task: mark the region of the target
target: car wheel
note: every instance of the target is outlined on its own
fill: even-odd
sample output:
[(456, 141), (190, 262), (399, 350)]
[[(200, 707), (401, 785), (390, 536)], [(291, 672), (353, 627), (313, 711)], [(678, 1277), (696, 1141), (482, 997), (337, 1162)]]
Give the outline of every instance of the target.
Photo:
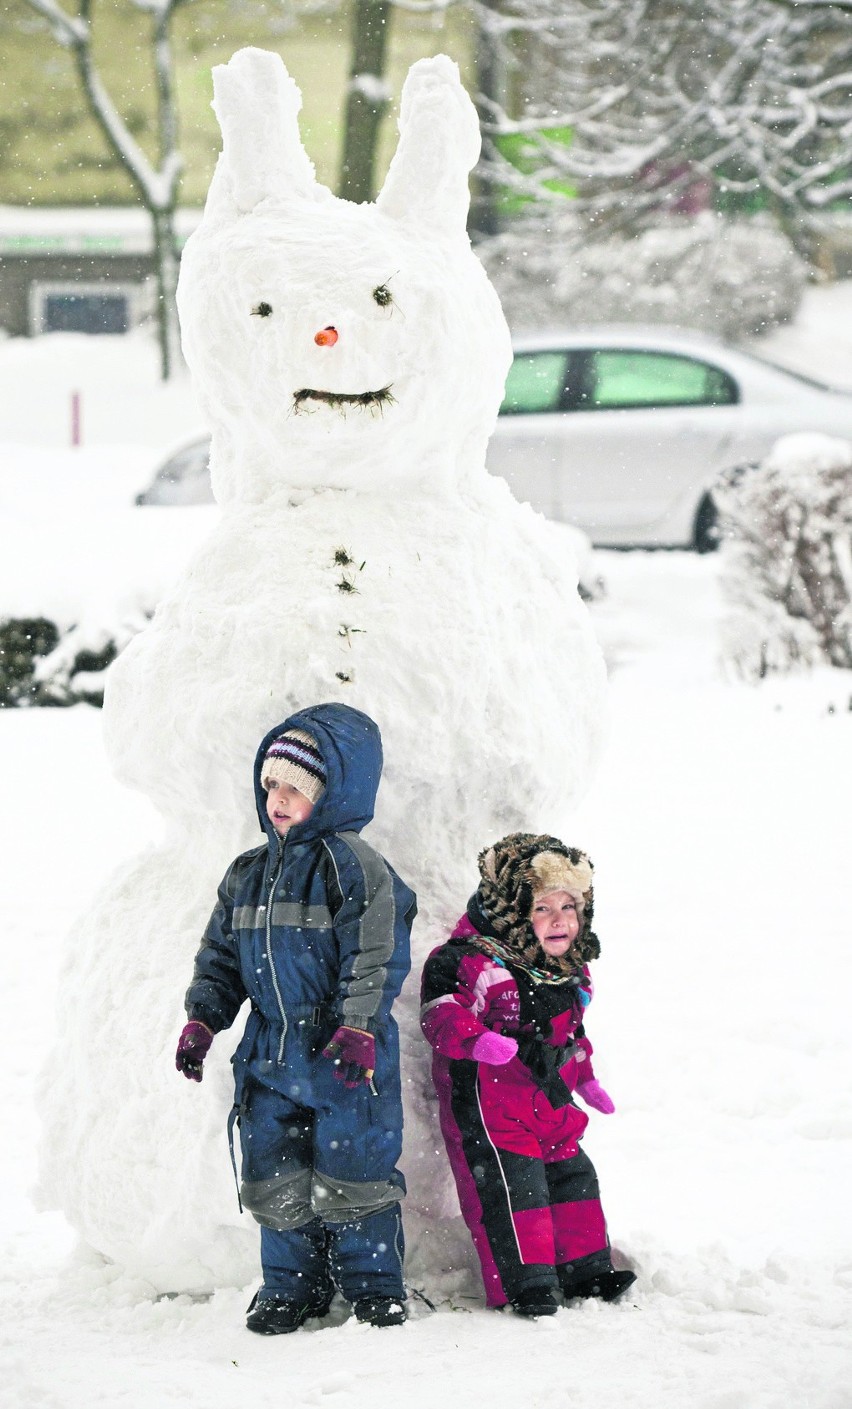
[(709, 553), (718, 549), (721, 537), (718, 511), (711, 495), (707, 494), (701, 500), (696, 517), (693, 542), (695, 551), (701, 554)]

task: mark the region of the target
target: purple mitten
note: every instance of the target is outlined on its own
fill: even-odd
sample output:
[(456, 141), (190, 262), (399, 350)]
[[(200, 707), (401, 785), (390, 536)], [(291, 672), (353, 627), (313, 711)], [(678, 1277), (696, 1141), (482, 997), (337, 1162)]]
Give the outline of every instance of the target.
[(471, 1055), (474, 1060), (491, 1065), (503, 1065), (511, 1061), (518, 1051), (518, 1045), (515, 1039), (503, 1035), (499, 1033), (488, 1030), (476, 1037), (471, 1049)]
[(370, 1082), (375, 1068), (375, 1040), (372, 1034), (366, 1031), (341, 1025), (335, 1032), (329, 1042), (323, 1050), (321, 1054), (335, 1062), (335, 1077), (342, 1079), (347, 1089), (356, 1087), (362, 1082)]
[(586, 1105), (604, 1114), (614, 1113), (615, 1108), (614, 1103), (596, 1079), (592, 1079), (576, 1086), (576, 1093)]
[(190, 1080), (201, 1082), (203, 1074), (203, 1062), (207, 1055), (213, 1040), (214, 1034), (206, 1025), (198, 1021), (190, 1021), (184, 1027), (179, 1039), (176, 1055), (176, 1068)]

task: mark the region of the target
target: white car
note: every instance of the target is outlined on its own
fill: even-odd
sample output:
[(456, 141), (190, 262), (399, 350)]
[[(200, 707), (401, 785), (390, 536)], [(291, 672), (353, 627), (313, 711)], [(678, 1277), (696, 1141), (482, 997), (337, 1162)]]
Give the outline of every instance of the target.
[(488, 451), (487, 468), (507, 480), (515, 495), (553, 519), (567, 521), (584, 531), (595, 546), (692, 546), (704, 552), (716, 545), (716, 520), (712, 487), (728, 471), (761, 460), (780, 436), (797, 431), (820, 431), (852, 440), (852, 393), (833, 389), (703, 335), (645, 327), (596, 327), (514, 339), (515, 359), (507, 379), (505, 399)]
[[(514, 339), (515, 353), (498, 422), (488, 447), (488, 470), (507, 479), (515, 495), (552, 519), (576, 526), (597, 546), (694, 547), (703, 552), (716, 546), (717, 536), (712, 488), (725, 473), (762, 459), (781, 435), (798, 431), (820, 431), (852, 440), (852, 393), (835, 390), (704, 335), (635, 326), (622, 329), (601, 326)], [(177, 447), (163, 462), (152, 485), (136, 499), (139, 504), (197, 504), (212, 500), (208, 473), (209, 437), (202, 435)]]
[(168, 451), (147, 488), (135, 496), (135, 503), (140, 506), (186, 506), (201, 505), (214, 502), (209, 470), (210, 436), (206, 433), (200, 433), (189, 439), (184, 438)]

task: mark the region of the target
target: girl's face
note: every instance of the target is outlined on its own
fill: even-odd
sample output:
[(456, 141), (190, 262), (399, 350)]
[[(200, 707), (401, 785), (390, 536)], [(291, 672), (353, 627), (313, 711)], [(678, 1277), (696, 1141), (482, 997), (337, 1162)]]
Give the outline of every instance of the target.
[(556, 891), (536, 898), (531, 915), (531, 923), (535, 935), (545, 953), (552, 957), (560, 957), (565, 954), (579, 933), (580, 923), (575, 900), (567, 891)]
[(306, 796), (288, 783), (283, 783), (271, 778), (263, 778), (263, 786), (267, 791), (267, 814), (279, 836), (283, 836), (291, 827), (306, 821), (313, 811), (313, 805)]

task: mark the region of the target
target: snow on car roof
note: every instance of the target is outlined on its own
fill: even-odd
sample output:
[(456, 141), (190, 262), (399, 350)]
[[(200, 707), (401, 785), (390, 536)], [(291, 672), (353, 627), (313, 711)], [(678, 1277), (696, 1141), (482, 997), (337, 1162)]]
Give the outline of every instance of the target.
[(632, 346), (643, 348), (649, 346), (685, 350), (690, 349), (707, 353), (714, 351), (735, 351), (731, 344), (711, 335), (663, 325), (608, 324), (604, 325), (576, 325), (566, 328), (557, 328), (513, 335), (513, 345), (516, 351), (529, 351), (542, 350), (556, 346), (579, 347), (591, 343), (597, 346)]

